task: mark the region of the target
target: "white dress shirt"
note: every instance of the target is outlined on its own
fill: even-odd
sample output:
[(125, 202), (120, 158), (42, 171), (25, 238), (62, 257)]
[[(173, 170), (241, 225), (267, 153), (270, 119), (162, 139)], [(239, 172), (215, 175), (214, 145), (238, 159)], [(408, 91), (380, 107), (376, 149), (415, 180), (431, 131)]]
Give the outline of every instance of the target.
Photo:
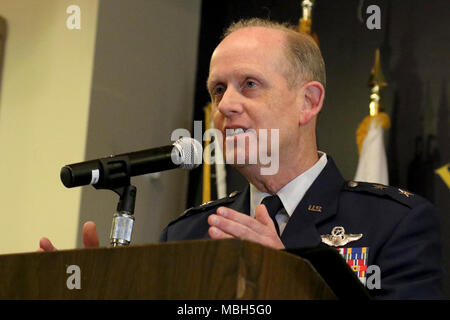
[[(312, 184), (326, 165), (327, 163), (327, 157), (325, 153), (319, 151), (319, 160), (310, 168), (292, 180), (277, 192), (278, 195), (284, 207), (275, 217), (278, 223), (281, 235), (289, 219), (307, 191)], [(265, 197), (271, 196), (271, 194), (259, 191), (254, 185), (250, 184), (250, 215), (255, 218), (255, 210)]]

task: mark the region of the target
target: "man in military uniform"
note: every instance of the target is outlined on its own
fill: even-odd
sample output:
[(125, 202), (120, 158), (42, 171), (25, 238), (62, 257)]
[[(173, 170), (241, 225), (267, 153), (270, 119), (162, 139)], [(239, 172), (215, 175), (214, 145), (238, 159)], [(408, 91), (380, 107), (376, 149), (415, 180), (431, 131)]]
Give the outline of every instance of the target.
[[(400, 189), (376, 184), (345, 181), (330, 156), (317, 150), (315, 133), (317, 117), (322, 107), (325, 91), (325, 67), (320, 51), (312, 39), (280, 25), (263, 20), (253, 19), (233, 24), (212, 55), (207, 86), (212, 100), (215, 127), (224, 134), (224, 155), (233, 151), (235, 157), (241, 152), (248, 161), (249, 148), (228, 150), (227, 141), (233, 143), (250, 129), (257, 134), (262, 129), (279, 129), (279, 148), (269, 152), (278, 156), (279, 168), (275, 174), (267, 175), (261, 174), (262, 162), (235, 165), (250, 183), (243, 192), (233, 192), (229, 197), (189, 209), (164, 229), (160, 241), (174, 241), (206, 238), (223, 239), (235, 237), (252, 241), (277, 249), (309, 247), (324, 245), (336, 248), (364, 283), (368, 266), (375, 265), (381, 269), (380, 289), (370, 291), (374, 297), (388, 299), (428, 299), (441, 298), (441, 251), (438, 216), (434, 207), (421, 197)], [(86, 246), (98, 246), (94, 223), (86, 223), (82, 236)], [(47, 239), (41, 239), (40, 250), (55, 250)]]
[[(440, 298), (441, 266), (439, 224), (435, 208), (424, 199), (400, 189), (376, 184), (344, 181), (331, 157), (317, 150), (315, 133), (317, 116), (322, 107), (324, 97), (325, 69), (319, 49), (310, 38), (276, 24), (254, 19), (249, 21), (242, 21), (230, 27), (225, 37), (215, 50), (211, 59), (208, 87), (212, 100), (215, 127), (222, 131), (225, 139), (236, 139), (235, 135), (226, 133), (226, 129), (279, 129), (279, 171), (273, 175), (261, 175), (259, 164), (235, 165), (250, 183), (243, 192), (188, 210), (163, 231), (160, 241), (169, 241), (206, 238), (222, 239), (235, 237), (257, 242), (276, 249), (310, 247), (322, 244), (337, 247), (364, 283), (368, 266), (377, 265), (381, 272), (380, 289), (370, 291), (376, 297), (389, 299), (428, 298)], [(234, 152), (249, 152), (235, 148)]]

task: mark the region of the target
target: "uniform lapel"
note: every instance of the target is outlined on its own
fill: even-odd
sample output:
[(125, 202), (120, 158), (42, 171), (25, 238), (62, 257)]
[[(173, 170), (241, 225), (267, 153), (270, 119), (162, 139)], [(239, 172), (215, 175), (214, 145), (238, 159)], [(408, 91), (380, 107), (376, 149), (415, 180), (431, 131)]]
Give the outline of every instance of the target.
[[(250, 189), (248, 184), (247, 186), (243, 192), (238, 193), (235, 197), (234, 201), (226, 205), (227, 207), (242, 213), (249, 215), (250, 209)], [(210, 237), (208, 232), (209, 226), (208, 224), (208, 227), (203, 238), (205, 238), (209, 239)], [(208, 213), (208, 216), (216, 211), (218, 207), (215, 207), (213, 211)]]
[(230, 208), (239, 212), (249, 215), (250, 213), (250, 189), (248, 183), (247, 185), (243, 192), (239, 193), (236, 197), (235, 201), (228, 206)]
[(321, 238), (316, 226), (326, 220), (336, 215), (338, 207), (339, 193), (345, 181), (330, 156), (327, 156), (328, 160), (327, 164), (320, 174), (308, 190), (290, 218), (282, 235), (281, 240), (287, 248), (296, 248), (318, 246), (321, 242)]

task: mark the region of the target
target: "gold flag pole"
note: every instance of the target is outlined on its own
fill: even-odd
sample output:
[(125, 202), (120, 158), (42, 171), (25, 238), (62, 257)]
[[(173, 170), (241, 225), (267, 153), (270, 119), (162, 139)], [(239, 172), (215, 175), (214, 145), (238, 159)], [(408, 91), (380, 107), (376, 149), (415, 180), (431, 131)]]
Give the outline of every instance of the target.
[[(209, 152), (205, 152), (204, 155), (205, 158), (203, 164), (203, 184), (202, 199), (202, 203), (205, 203), (211, 200), (211, 167), (210, 163)], [(204, 106), (205, 131), (210, 128), (211, 111), (212, 107), (210, 102), (205, 108)], [(204, 146), (203, 150), (207, 150), (210, 143), (211, 137), (209, 139), (205, 139)]]
[(375, 116), (379, 113), (380, 103), (379, 105), (380, 97), (380, 92), (381, 88), (388, 86), (385, 80), (384, 75), (380, 66), (380, 52), (377, 48), (375, 55), (375, 59), (374, 66), (372, 67), (368, 83), (369, 87), (371, 87), (371, 93), (370, 97), (371, 101), (369, 106), (370, 112), (370, 116)]
[(319, 45), (319, 41), (317, 36), (316, 34), (312, 32), (312, 12), (314, 4), (314, 0), (303, 0), (302, 3), (302, 16), (299, 20), (299, 24), (298, 31), (302, 33), (305, 33), (309, 35), (313, 38), (317, 45)]
[(380, 101), (381, 99), (380, 92), (382, 88), (388, 86), (381, 68), (380, 59), (380, 52), (378, 48), (375, 53), (375, 59), (374, 64), (371, 70), (369, 78), (368, 85), (371, 89), (369, 109), (369, 115), (361, 123), (358, 128), (356, 133), (356, 137), (358, 148), (358, 152), (361, 152), (363, 142), (367, 134), (371, 120), (376, 119), (381, 126), (385, 129), (388, 129), (390, 126), (390, 120), (388, 115), (384, 112), (380, 106)]

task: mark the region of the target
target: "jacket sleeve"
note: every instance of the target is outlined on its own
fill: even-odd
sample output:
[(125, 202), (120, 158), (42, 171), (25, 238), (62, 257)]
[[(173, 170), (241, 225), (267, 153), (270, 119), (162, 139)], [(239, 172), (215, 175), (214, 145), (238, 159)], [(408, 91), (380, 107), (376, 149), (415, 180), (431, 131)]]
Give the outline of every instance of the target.
[(442, 278), (443, 274), (440, 224), (437, 210), (430, 202), (424, 202), (413, 208), (398, 224), (391, 235), (384, 245), (375, 261), (380, 268), (381, 274), (381, 288), (371, 292), (376, 299), (443, 299), (442, 288)]
[(168, 227), (165, 227), (160, 236), (159, 242), (167, 242), (167, 235)]

